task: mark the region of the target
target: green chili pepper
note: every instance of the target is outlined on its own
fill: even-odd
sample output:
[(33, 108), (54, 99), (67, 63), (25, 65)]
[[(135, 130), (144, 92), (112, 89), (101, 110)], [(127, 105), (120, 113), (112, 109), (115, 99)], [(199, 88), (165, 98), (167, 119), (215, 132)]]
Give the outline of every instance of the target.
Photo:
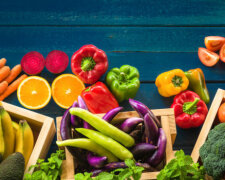
[(206, 104), (209, 103), (210, 99), (209, 93), (207, 88), (206, 85), (205, 79), (203, 71), (199, 68), (195, 69), (192, 69), (186, 72), (185, 73), (186, 76), (189, 80), (189, 88), (199, 95), (200, 97)]
[(59, 147), (64, 146), (70, 146), (85, 149), (94, 153), (98, 154), (100, 156), (106, 156), (109, 163), (110, 162), (117, 162), (118, 160), (113, 154), (101, 146), (95, 143), (93, 140), (85, 138), (79, 138), (75, 139), (70, 139), (62, 141), (56, 141), (56, 143)]
[(119, 68), (114, 68), (109, 71), (106, 76), (106, 83), (118, 101), (121, 102), (130, 98), (134, 98), (140, 86), (139, 73), (137, 69), (136, 68), (129, 65), (124, 65)]
[(132, 153), (127, 149), (116, 141), (109, 137), (104, 135), (101, 133), (97, 131), (83, 128), (76, 128), (75, 130), (87, 137), (89, 138), (109, 151), (117, 157), (122, 160), (128, 159), (132, 159), (133, 157)]
[(72, 108), (69, 110), (71, 114), (79, 117), (90, 124), (93, 127), (105, 135), (108, 136), (124, 145), (124, 146), (129, 147), (133, 146), (135, 142), (133, 138), (129, 135), (117, 128), (111, 124), (107, 122), (98, 116), (93, 114), (90, 112), (86, 110), (79, 108)]

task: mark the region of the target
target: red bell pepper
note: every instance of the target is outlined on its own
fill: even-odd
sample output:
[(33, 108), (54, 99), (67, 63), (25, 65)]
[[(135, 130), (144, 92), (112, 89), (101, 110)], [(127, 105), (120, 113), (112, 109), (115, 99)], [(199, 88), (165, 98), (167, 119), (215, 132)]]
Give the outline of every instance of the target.
[(203, 124), (204, 121), (208, 112), (208, 109), (204, 101), (200, 99), (199, 95), (191, 91), (187, 90), (187, 91), (182, 92), (174, 97), (174, 100), (172, 105), (170, 106), (175, 109), (174, 110), (176, 123), (180, 128), (188, 129), (186, 128), (198, 127)]
[(82, 91), (81, 95), (87, 106), (90, 112), (95, 113), (105, 113), (112, 109), (113, 109), (119, 106), (118, 102), (117, 101), (113, 95), (109, 90), (104, 83), (100, 82), (98, 82), (93, 85), (89, 87), (88, 87)]
[(99, 49), (93, 45), (86, 45), (82, 47), (72, 55), (71, 62), (71, 66), (73, 73), (79, 77), (83, 82), (88, 84), (92, 84), (99, 80), (102, 75), (107, 71), (108, 65), (108, 60), (106, 55), (104, 51)]

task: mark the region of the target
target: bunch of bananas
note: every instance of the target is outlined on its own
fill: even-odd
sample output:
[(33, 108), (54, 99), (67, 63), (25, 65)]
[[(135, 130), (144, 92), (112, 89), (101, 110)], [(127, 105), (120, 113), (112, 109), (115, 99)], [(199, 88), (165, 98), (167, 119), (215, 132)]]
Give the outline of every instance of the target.
[(20, 120), (18, 124), (12, 120), (10, 116), (6, 110), (2, 107), (2, 103), (0, 101), (0, 156), (2, 156), (4, 160), (5, 159), (11, 154), (15, 152), (19, 152), (23, 154), (25, 159), (25, 166), (27, 165), (28, 161), (33, 149), (34, 144), (34, 140), (33, 133), (29, 125), (26, 120)]

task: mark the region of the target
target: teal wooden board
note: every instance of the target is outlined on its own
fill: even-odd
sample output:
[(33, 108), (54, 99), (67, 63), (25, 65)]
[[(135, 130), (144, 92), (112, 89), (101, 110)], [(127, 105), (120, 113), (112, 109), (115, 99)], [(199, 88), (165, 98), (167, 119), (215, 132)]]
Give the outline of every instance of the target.
[[(155, 81), (156, 77), (161, 73), (172, 69), (179, 68), (185, 71), (196, 68), (200, 68), (204, 71), (207, 82), (213, 82), (211, 81), (220, 82), (225, 82), (225, 64), (221, 61), (214, 67), (205, 67), (200, 61), (198, 57), (197, 52), (190, 53), (176, 52), (167, 53), (153, 52), (107, 52), (108, 59), (109, 63), (109, 70), (114, 67), (119, 67), (124, 64), (129, 64), (138, 68), (140, 73), (140, 77), (141, 81), (146, 82), (151, 82)], [(24, 55), (31, 50), (35, 50), (40, 52), (46, 57), (48, 53), (54, 49), (49, 47), (49, 50), (44, 50), (41, 46), (37, 46), (32, 49), (27, 49), (19, 50), (15, 49), (11, 52), (9, 48), (3, 51), (0, 51), (0, 57), (4, 57), (8, 59), (8, 65), (11, 67), (19, 63)], [(57, 76), (50, 73), (46, 69), (42, 72), (41, 76), (45, 77), (51, 81)], [(71, 58), (73, 52), (78, 49), (67, 47), (69, 48), (64, 50)], [(58, 45), (53, 47), (61, 50), (63, 45)], [(66, 72), (72, 73), (71, 69), (69, 64)], [(104, 80), (105, 75), (100, 79)], [(48, 45), (51, 46), (51, 44)]]
[(152, 27), (37, 27), (4, 27), (0, 27), (0, 52), (5, 52), (6, 50), (12, 52), (28, 51), (38, 49), (41, 51), (49, 51), (58, 48), (65, 51), (74, 51), (76, 50), (85, 44), (93, 44), (107, 52), (197, 52), (198, 47), (204, 46), (204, 37), (211, 35), (225, 36), (225, 27)]
[(221, 0), (214, 1), (210, 0), (164, 0), (127, 0), (123, 1), (117, 0), (113, 0), (109, 1), (105, 0), (85, 0), (81, 1), (71, 0), (66, 0), (62, 1), (58, 0), (47, 0), (31, 1), (27, 0), (19, 1), (7, 0), (9, 1), (2, 1), (0, 8), (0, 24), (5, 25), (104, 25), (102, 26), (111, 25), (125, 25), (156, 26), (225, 26), (225, 1)]

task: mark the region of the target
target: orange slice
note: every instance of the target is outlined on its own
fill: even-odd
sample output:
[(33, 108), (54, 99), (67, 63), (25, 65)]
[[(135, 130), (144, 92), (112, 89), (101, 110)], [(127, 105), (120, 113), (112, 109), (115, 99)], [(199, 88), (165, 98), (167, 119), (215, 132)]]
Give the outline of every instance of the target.
[(45, 107), (49, 102), (51, 98), (51, 89), (49, 84), (44, 78), (37, 76), (30, 76), (22, 81), (19, 86), (17, 92), (17, 96), (20, 103), (25, 107), (29, 109), (39, 109)]
[(62, 74), (55, 79), (52, 84), (52, 95), (55, 102), (61, 107), (65, 109), (69, 108), (74, 102), (85, 88), (85, 86), (84, 84), (79, 78), (72, 74)]

